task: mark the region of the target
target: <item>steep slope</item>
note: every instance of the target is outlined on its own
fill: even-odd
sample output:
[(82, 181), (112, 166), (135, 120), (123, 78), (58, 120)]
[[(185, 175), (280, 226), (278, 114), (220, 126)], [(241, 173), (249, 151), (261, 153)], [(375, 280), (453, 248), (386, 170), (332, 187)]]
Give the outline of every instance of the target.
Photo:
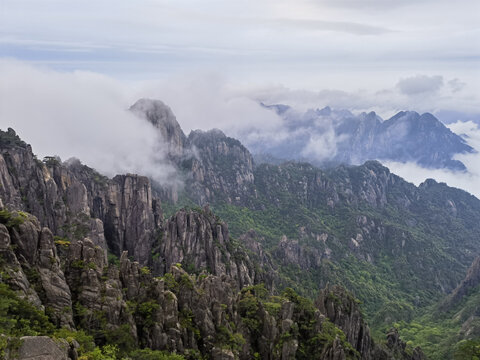
[[(254, 257), (252, 261), (245, 249), (229, 237), (227, 227), (207, 208), (196, 210), (182, 210), (167, 219), (163, 219), (158, 200), (152, 198), (149, 179), (134, 175), (117, 176), (110, 181), (77, 162), (63, 164), (57, 159), (45, 159), (46, 164), (35, 159), (30, 149), (11, 131), (2, 134), (1, 150), (2, 206), (0, 213), (0, 334), (0, 350), (5, 358), (29, 359), (35, 354), (62, 359), (75, 359), (80, 355), (88, 359), (97, 359), (103, 354), (115, 358), (128, 355), (134, 358), (150, 355), (160, 356), (159, 350), (181, 354), (188, 359), (289, 359), (418, 359), (406, 353), (399, 358), (392, 347), (377, 345), (367, 337), (368, 341), (353, 341), (369, 331), (358, 310), (342, 300), (327, 305), (332, 322), (309, 300), (288, 289), (275, 296), (262, 285), (251, 285), (272, 278), (271, 260), (263, 252), (254, 232), (242, 237)], [(38, 218), (16, 209), (32, 209), (43, 216), (43, 222), (57, 225), (52, 233)], [(26, 177), (36, 192), (32, 194), (17, 187)], [(348, 306), (357, 315), (349, 320), (343, 314)], [(129, 260), (130, 250), (139, 261)], [(51, 199), (58, 203), (51, 213)], [(175, 262), (182, 262), (191, 275)], [(119, 258), (112, 254), (106, 252), (122, 252)], [(352, 296), (342, 292), (349, 302)], [(343, 319), (336, 328), (335, 319)], [(177, 355), (161, 355), (177, 359)], [(55, 337), (55, 343), (45, 336)], [(63, 195), (73, 193), (81, 196)], [(45, 335), (28, 337), (22, 335)]]
[(238, 279), (238, 286), (250, 285), (263, 279), (263, 262), (253, 264), (244, 248), (230, 238), (227, 226), (208, 210), (184, 211), (179, 212), (169, 219), (164, 219), (159, 199), (153, 195), (149, 178), (131, 174), (117, 176), (112, 179), (106, 178), (75, 160), (63, 163), (53, 158), (46, 158), (43, 162), (36, 159), (30, 147), (21, 141), (12, 129), (7, 132), (0, 132), (0, 203), (7, 208), (30, 212), (38, 217), (41, 226), (49, 227), (58, 239), (81, 240), (87, 237), (102, 250), (106, 260), (107, 250), (118, 257), (125, 251), (142, 266), (149, 265), (160, 275), (166, 272), (172, 264), (182, 263), (199, 271), (206, 269), (216, 275), (228, 274)]
[[(228, 222), (233, 238), (240, 238), (252, 229), (267, 253), (272, 254), (274, 264), (283, 278), (303, 294), (313, 297), (328, 282), (345, 286), (364, 302), (366, 311), (377, 329), (387, 329), (394, 320), (410, 319), (416, 310), (434, 302), (455, 288), (476, 254), (480, 252), (478, 237), (480, 229), (480, 201), (467, 193), (430, 180), (418, 187), (406, 182), (376, 162), (368, 162), (361, 166), (342, 166), (324, 171), (306, 163), (287, 163), (280, 165), (252, 165), (251, 155), (237, 140), (229, 138), (219, 131), (191, 133), (188, 145), (194, 155), (187, 167), (183, 161), (177, 165), (191, 175), (187, 180), (185, 190), (175, 206), (168, 197), (164, 199), (170, 209), (188, 204), (209, 204), (215, 213)], [(430, 115), (421, 116), (413, 113), (403, 113), (386, 122), (381, 122), (375, 114), (364, 114), (360, 123), (384, 127), (393, 134), (394, 125), (410, 122), (424, 132), (437, 127), (444, 130)], [(319, 111), (318, 116), (330, 116), (330, 109)], [(313, 120), (303, 119), (305, 123)]]
[(476, 257), (469, 269), (465, 277), (452, 292), (439, 302), (423, 310), (420, 315), (408, 323), (403, 322), (398, 324), (402, 338), (407, 340), (411, 344), (420, 345), (429, 353), (432, 359), (462, 359), (471, 358), (479, 355), (480, 335), (480, 316), (479, 312), (480, 294), (480, 258)]
[[(75, 324), (87, 324), (100, 344), (108, 342), (103, 325), (114, 331), (120, 322), (134, 326), (122, 301), (116, 300), (128, 281), (138, 284), (140, 274), (165, 275), (179, 262), (188, 273), (200, 275), (203, 271), (231, 283), (234, 294), (243, 287), (265, 282), (269, 291), (280, 291), (288, 286), (313, 299), (328, 283), (346, 287), (360, 299), (377, 336), (398, 320), (410, 320), (418, 312), (455, 288), (475, 256), (479, 253), (480, 201), (469, 194), (429, 180), (419, 187), (407, 183), (376, 162), (368, 162), (361, 166), (343, 166), (328, 170), (321, 170), (309, 164), (255, 165), (249, 152), (242, 144), (219, 131), (193, 132), (186, 138), (170, 113), (161, 105), (158, 117), (154, 106), (149, 116), (155, 118), (157, 131), (167, 127), (165, 136), (184, 147), (170, 156), (185, 178), (185, 189), (178, 194), (154, 184), (154, 190), (146, 177), (127, 174), (109, 180), (75, 160), (64, 164), (56, 158), (36, 159), (29, 146), (22, 142), (12, 130), (0, 134), (0, 198), (5, 208), (30, 212), (38, 217), (40, 226), (48, 226), (56, 238), (65, 280), (70, 285)], [(124, 260), (138, 261), (136, 275), (127, 275), (121, 284), (112, 274), (110, 304), (115, 315), (90, 322), (98, 311), (110, 311), (97, 297), (105, 280), (105, 270), (93, 276), (97, 255), (106, 264), (107, 250)], [(358, 341), (347, 329), (343, 331), (356, 350)], [(153, 340), (136, 332), (139, 344), (149, 344)], [(403, 346), (392, 331), (391, 344)], [(76, 251), (70, 256), (62, 244), (68, 244)], [(259, 353), (259, 346), (253, 339), (252, 349)], [(211, 210), (229, 223), (228, 228)], [(140, 302), (150, 302), (149, 298), (141, 298)], [(185, 204), (191, 208), (179, 211)], [(271, 344), (280, 344), (270, 337)], [(267, 297), (266, 303), (275, 302)]]
[(303, 113), (284, 105), (263, 106), (275, 112), (282, 118), (282, 124), (290, 133), (288, 141), (280, 144), (271, 144), (265, 141), (251, 142), (248, 132), (241, 137), (247, 139), (249, 148), (255, 153), (271, 155), (275, 158), (306, 161), (319, 165), (330, 164), (360, 164), (368, 160), (383, 160), (401, 162), (413, 162), (427, 168), (447, 168), (453, 170), (465, 170), (464, 164), (453, 158), (455, 154), (468, 153), (474, 151), (461, 137), (453, 133), (431, 114), (427, 113), (421, 115), (413, 111), (402, 111), (385, 121), (373, 112), (356, 115), (344, 110), (333, 110), (328, 107), (323, 109), (309, 110)]
[[(97, 345), (115, 345), (119, 355), (134, 354), (139, 347), (154, 350), (166, 350), (182, 354), (189, 359), (199, 359), (202, 355), (215, 360), (226, 359), (349, 359), (423, 359), (406, 353), (398, 357), (395, 349), (376, 345), (368, 336), (369, 331), (351, 297), (343, 290), (335, 289), (335, 294), (341, 291), (343, 298), (334, 302), (321, 297), (318, 302), (325, 305), (316, 308), (311, 301), (297, 295), (293, 290), (288, 289), (280, 296), (273, 296), (261, 285), (245, 287), (239, 292), (233, 279), (228, 276), (220, 277), (203, 272), (198, 276), (190, 275), (178, 265), (173, 265), (163, 278), (153, 277), (147, 268), (129, 260), (125, 251), (117, 262), (106, 264), (102, 250), (88, 238), (55, 245), (52, 236), (38, 249), (30, 248), (30, 255), (39, 260), (48, 251), (48, 264), (38, 261), (28, 262), (20, 249), (33, 236), (44, 236), (47, 228), (40, 229), (36, 218), (3, 210), (0, 228), (1, 275), (0, 280), (1, 302), (6, 294), (17, 302), (22, 298), (30, 299), (37, 308), (29, 308), (38, 317), (51, 305), (47, 313), (52, 320), (59, 319), (58, 325), (68, 326), (70, 330), (57, 330), (43, 317), (44, 327), (36, 333), (56, 337), (59, 348), (48, 344), (48, 338), (40, 337), (36, 339), (37, 346), (47, 346), (42, 355), (74, 360), (79, 354), (88, 359), (98, 359), (84, 347), (93, 345), (93, 339)], [(7, 359), (13, 358), (13, 351), (9, 344), (14, 344), (14, 337), (32, 331), (28, 313), (16, 317), (25, 320), (16, 332), (10, 333), (6, 343)], [(29, 359), (35, 338), (22, 338), (24, 342), (19, 351), (20, 359)], [(2, 310), (3, 321), (0, 325), (1, 332), (12, 330), (4, 327), (4, 321), (10, 319), (12, 309)], [(345, 306), (355, 313), (355, 317), (346, 317)], [(326, 305), (331, 322), (323, 313)], [(355, 341), (359, 336), (366, 338), (363, 342)], [(44, 270), (50, 272), (48, 277), (42, 276)], [(341, 318), (338, 328), (333, 324)], [(22, 232), (23, 227), (34, 232)], [(60, 281), (52, 273), (54, 269)], [(32, 276), (38, 272), (40, 277)]]

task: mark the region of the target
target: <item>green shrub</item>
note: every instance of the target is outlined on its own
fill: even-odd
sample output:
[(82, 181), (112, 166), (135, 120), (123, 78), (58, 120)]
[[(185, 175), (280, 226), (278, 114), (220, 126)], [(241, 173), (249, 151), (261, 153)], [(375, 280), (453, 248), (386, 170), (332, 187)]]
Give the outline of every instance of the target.
[(0, 283), (0, 333), (5, 335), (22, 336), (51, 335), (54, 330), (54, 326), (49, 320), (47, 316), (27, 301), (18, 297), (18, 295), (5, 284)]
[(5, 209), (1, 210), (0, 211), (0, 223), (4, 224), (7, 228), (17, 227), (22, 224), (23, 224), (28, 215), (26, 216), (25, 217), (26, 213), (21, 212), (17, 213), (11, 212)]
[(142, 349), (140, 350), (136, 350), (130, 353), (129, 356), (131, 360), (185, 360), (185, 358), (181, 355), (168, 353), (166, 352), (147, 349)]

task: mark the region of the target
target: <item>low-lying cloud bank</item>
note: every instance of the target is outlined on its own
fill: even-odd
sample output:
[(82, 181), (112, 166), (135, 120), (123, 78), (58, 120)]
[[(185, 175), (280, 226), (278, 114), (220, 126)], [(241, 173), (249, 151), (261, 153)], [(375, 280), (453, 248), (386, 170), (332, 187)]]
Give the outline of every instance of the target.
[[(384, 165), (388, 167), (391, 171), (411, 182), (418, 185), (428, 178), (432, 178), (439, 182), (445, 182), (447, 185), (463, 189), (480, 198), (480, 154), (467, 154), (457, 155), (455, 158), (463, 162), (469, 171), (462, 173), (439, 169), (429, 169), (423, 168), (413, 163), (384, 162)], [(450, 130), (458, 134), (463, 134), (469, 145), (480, 151), (480, 129), (476, 123), (469, 121), (467, 122), (459, 122), (449, 125)]]
[[(333, 90), (308, 91), (291, 89), (278, 85), (238, 87), (232, 85), (227, 78), (215, 73), (194, 74), (157, 81), (137, 83), (124, 83), (99, 74), (87, 72), (59, 72), (12, 60), (0, 60), (0, 128), (13, 127), (24, 140), (31, 143), (38, 156), (58, 155), (64, 160), (73, 157), (109, 176), (129, 172), (147, 175), (163, 184), (178, 182), (174, 168), (166, 161), (166, 148), (159, 134), (151, 125), (130, 113), (127, 109), (138, 99), (143, 97), (160, 99), (171, 107), (184, 131), (188, 134), (189, 130), (219, 128), (230, 136), (238, 138), (247, 146), (260, 140), (280, 144), (288, 142), (291, 131), (276, 113), (259, 105), (260, 100), (268, 104), (281, 103), (291, 105), (300, 110), (330, 106), (355, 112), (374, 110), (385, 118), (400, 110), (427, 111), (447, 115), (450, 128), (456, 133), (469, 135), (468, 141), (475, 149), (480, 150), (480, 132), (473, 121), (479, 121), (480, 107), (476, 97), (461, 79), (452, 79), (441, 76), (416, 75), (400, 79), (391, 88), (373, 92), (364, 91), (348, 92)], [(470, 171), (463, 174), (439, 170), (423, 169), (413, 164), (385, 163), (396, 173), (417, 184), (430, 177), (464, 189), (480, 197), (476, 184), (480, 184), (480, 154), (458, 156)], [(334, 133), (327, 131), (325, 137), (315, 138), (315, 142), (305, 148), (305, 152), (327, 157), (335, 153), (337, 140)]]
[(22, 139), (31, 144), (35, 153), (40, 157), (58, 155), (64, 160), (73, 157), (79, 158), (82, 162), (109, 176), (130, 172), (149, 176), (162, 183), (175, 181), (175, 169), (165, 161), (166, 152), (161, 137), (149, 123), (136, 117), (128, 111), (131, 101), (127, 95), (122, 84), (99, 74), (84, 72), (63, 73), (34, 67), (13, 61), (2, 61), (0, 68), (0, 129), (5, 130), (9, 127), (14, 128)]

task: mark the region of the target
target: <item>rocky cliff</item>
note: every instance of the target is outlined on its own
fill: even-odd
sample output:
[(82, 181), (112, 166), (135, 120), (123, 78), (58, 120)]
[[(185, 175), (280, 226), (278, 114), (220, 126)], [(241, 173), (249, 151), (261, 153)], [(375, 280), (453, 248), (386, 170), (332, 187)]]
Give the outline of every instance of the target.
[[(140, 348), (178, 353), (189, 359), (204, 357), (214, 359), (354, 359), (366, 356), (380, 348), (370, 341), (358, 341), (357, 323), (368, 334), (368, 329), (358, 313), (353, 322), (340, 321), (337, 328), (333, 322), (340, 318), (342, 307), (326, 310), (288, 289), (282, 292), (278, 287), (280, 279), (271, 257), (259, 242), (262, 238), (252, 230), (240, 237), (242, 243), (231, 238), (228, 228), (208, 207), (191, 210), (180, 210), (167, 219), (163, 217), (160, 200), (153, 196), (149, 179), (135, 175), (122, 175), (109, 180), (75, 160), (64, 164), (57, 158), (36, 159), (29, 146), (24, 143), (10, 130), (0, 136), (1, 211), (0, 217), (0, 303), (9, 305), (0, 307), (0, 312), (7, 321), (0, 324), (4, 336), (0, 339), (0, 349), (8, 359), (18, 355), (22, 359), (38, 356), (76, 359), (78, 355), (94, 358), (95, 346), (103, 346), (103, 351), (114, 350), (123, 355), (135, 353)], [(20, 335), (45, 335), (58, 339), (53, 347), (45, 337), (22, 337), (23, 344), (16, 342)], [(41, 350), (50, 347), (50, 352)]]
[[(193, 131), (186, 140), (173, 142), (184, 146), (183, 157), (175, 159), (177, 168), (184, 174), (185, 189), (172, 198), (165, 189), (153, 188), (160, 198), (172, 208), (195, 204), (202, 206), (208, 203), (213, 211), (229, 224), (230, 235), (239, 240), (253, 228), (266, 253), (272, 255), (272, 265), (277, 269), (285, 283), (294, 286), (304, 295), (313, 296), (328, 282), (344, 285), (364, 302), (367, 313), (383, 326), (391, 321), (409, 317), (413, 309), (431, 304), (455, 288), (480, 248), (475, 240), (480, 227), (480, 201), (467, 193), (430, 180), (417, 187), (400, 178), (376, 161), (369, 161), (360, 166), (339, 166), (334, 168), (322, 169), (306, 163), (291, 162), (278, 165), (253, 163), (252, 156), (242, 144), (217, 130), (207, 132)], [(457, 145), (466, 152), (472, 150), (429, 114), (420, 115), (412, 112), (399, 114), (388, 121), (381, 121), (376, 114), (360, 115), (352, 134), (368, 134), (369, 148), (386, 145), (401, 127), (415, 142), (429, 143), (421, 140), (431, 133), (433, 142), (445, 144), (444, 151), (427, 155), (425, 166), (431, 159), (448, 159)], [(302, 120), (304, 126), (314, 126), (316, 117), (331, 116), (332, 109), (325, 109)], [(155, 124), (163, 116), (147, 111), (143, 116)], [(186, 139), (178, 126), (174, 125), (174, 139)], [(416, 128), (420, 133), (417, 137), (408, 134)], [(338, 131), (350, 132), (349, 128), (339, 127)], [(285, 115), (287, 108), (276, 109)], [(283, 148), (296, 143), (294, 138)], [(359, 147), (364, 143), (352, 141)], [(401, 146), (390, 150), (401, 151)], [(398, 312), (398, 308), (411, 310)]]
[[(82, 240), (87, 237), (103, 250), (106, 259), (107, 250), (118, 256), (127, 250), (130, 257), (143, 265), (150, 265), (162, 273), (169, 269), (170, 265), (178, 262), (188, 263), (196, 269), (208, 269), (219, 275), (229, 272), (237, 273), (239, 267), (244, 270), (248, 268), (243, 261), (235, 261), (229, 251), (235, 247), (230, 239), (227, 226), (207, 210), (199, 212), (180, 212), (170, 219), (164, 220), (159, 199), (152, 193), (151, 184), (148, 178), (132, 174), (120, 175), (110, 179), (83, 165), (77, 160), (62, 163), (59, 159), (47, 158), (42, 162), (36, 159), (30, 147), (22, 142), (12, 129), (2, 137), (12, 140), (7, 146), (7, 139), (0, 144), (0, 195), (4, 207), (27, 211), (38, 217), (40, 224), (51, 229), (54, 234), (60, 238)], [(239, 280), (241, 284), (252, 284), (254, 275), (250, 273), (245, 279)], [(248, 258), (246, 252), (236, 257)]]
[[(334, 322), (343, 316), (341, 307), (321, 306), (317, 308), (308, 300), (299, 296), (291, 288), (279, 296), (273, 296), (261, 285), (243, 287), (239, 293), (237, 276), (243, 273), (244, 269), (236, 269), (236, 273), (216, 275), (203, 271), (198, 275), (190, 275), (178, 265), (172, 265), (163, 277), (154, 277), (150, 269), (129, 260), (126, 250), (119, 259), (106, 263), (103, 249), (86, 237), (82, 240), (53, 240), (53, 234), (46, 228), (41, 228), (37, 219), (30, 215), (2, 210), (0, 229), (1, 281), (37, 307), (38, 311), (46, 312), (54, 325), (85, 331), (92, 334), (96, 344), (116, 344), (122, 352), (127, 353), (139, 347), (179, 353), (196, 360), (201, 355), (213, 359), (285, 359), (294, 358), (343, 359), (368, 358), (367, 354), (377, 349), (367, 336), (365, 341), (358, 340), (358, 332), (365, 331), (368, 335), (368, 330), (357, 310), (355, 323), (364, 327), (360, 330), (343, 319), (337, 329), (327, 318), (331, 316)], [(72, 331), (62, 347), (51, 347), (45, 354), (31, 344), (35, 339), (25, 339), (19, 350), (20, 359), (26, 359), (34, 353), (44, 356), (59, 356), (72, 358), (85, 351), (74, 343)], [(47, 346), (48, 338), (38, 338), (38, 346)], [(199, 250), (206, 251), (199, 245)]]

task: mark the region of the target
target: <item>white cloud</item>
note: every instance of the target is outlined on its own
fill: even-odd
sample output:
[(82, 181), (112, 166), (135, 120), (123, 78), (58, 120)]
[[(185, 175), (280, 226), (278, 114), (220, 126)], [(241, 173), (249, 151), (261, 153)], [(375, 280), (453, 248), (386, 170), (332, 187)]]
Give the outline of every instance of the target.
[[(477, 185), (480, 184), (480, 153), (474, 153), (472, 154), (460, 154), (454, 158), (461, 161), (466, 165), (468, 171), (464, 173), (438, 169), (429, 169), (423, 168), (413, 163), (383, 162), (392, 172), (419, 186), (426, 178), (432, 178), (439, 182), (444, 182), (450, 186), (460, 188), (469, 192), (480, 199), (480, 187)], [(467, 135), (466, 139), (469, 145), (476, 149), (480, 149), (480, 130), (477, 124), (470, 121), (466, 122), (459, 122), (448, 125), (454, 133)]]
[(58, 155), (64, 160), (73, 157), (79, 158), (82, 162), (110, 176), (121, 173), (131, 172), (150, 176), (162, 183), (176, 181), (174, 169), (165, 163), (165, 153), (162, 139), (150, 124), (137, 118), (127, 110), (131, 103), (122, 85), (114, 80), (98, 74), (83, 72), (63, 73), (34, 67), (16, 62), (2, 61), (0, 65), (0, 126), (4, 131), (8, 127), (14, 128), (22, 139), (32, 144), (34, 152), (42, 157), (49, 155)]
[[(329, 105), (338, 109), (345, 108), (355, 112), (373, 110), (385, 118), (400, 110), (430, 111), (455, 109), (449, 119), (476, 120), (468, 115), (470, 110), (480, 113), (479, 105), (466, 86), (456, 92), (449, 86), (442, 87), (435, 96), (415, 98), (403, 95), (396, 86), (380, 91), (354, 91), (324, 90), (318, 91), (292, 90), (283, 86), (267, 85), (261, 87), (248, 84), (243, 86), (215, 72), (187, 74), (149, 82), (121, 82), (105, 76), (89, 72), (60, 72), (32, 66), (15, 61), (3, 61), (0, 65), (0, 128), (13, 127), (25, 141), (31, 143), (35, 152), (41, 156), (58, 155), (65, 160), (72, 156), (108, 175), (119, 173), (134, 172), (151, 176), (162, 182), (176, 181), (174, 168), (166, 164), (162, 141), (150, 125), (126, 111), (137, 99), (143, 97), (160, 99), (170, 106), (184, 130), (220, 128), (229, 136), (240, 138), (247, 146), (261, 141), (279, 145), (288, 140), (292, 130), (272, 111), (262, 108), (257, 102), (290, 104), (301, 110)], [(411, 164), (387, 164), (395, 172), (417, 183), (428, 177), (433, 177), (450, 185), (461, 187), (478, 195), (474, 185), (480, 183), (480, 163), (478, 154), (458, 156), (470, 171), (464, 175), (442, 171), (425, 170)], [(325, 128), (324, 136), (312, 138), (304, 150), (304, 156), (315, 156), (320, 160), (335, 152), (339, 139), (335, 138), (331, 123), (316, 124)], [(480, 133), (474, 122), (458, 122), (450, 125), (454, 132), (469, 135), (468, 140), (474, 148), (480, 149)], [(446, 84), (452, 79), (445, 78)]]
[(207, 130), (218, 127), (230, 136), (238, 136), (253, 129), (253, 137), (255, 133), (265, 135), (276, 131), (281, 127), (281, 119), (273, 112), (262, 109), (256, 100), (252, 98), (246, 93), (241, 93), (235, 89), (227, 78), (215, 72), (204, 72), (202, 73), (191, 73), (180, 76), (171, 77), (162, 81), (155, 81), (139, 84), (135, 97), (147, 97), (160, 99), (171, 107), (184, 131), (187, 135), (192, 130), (198, 129)]
[(458, 79), (456, 78), (448, 81), (448, 85), (451, 89), (453, 93), (455, 93), (460, 91), (464, 88), (466, 84)]

